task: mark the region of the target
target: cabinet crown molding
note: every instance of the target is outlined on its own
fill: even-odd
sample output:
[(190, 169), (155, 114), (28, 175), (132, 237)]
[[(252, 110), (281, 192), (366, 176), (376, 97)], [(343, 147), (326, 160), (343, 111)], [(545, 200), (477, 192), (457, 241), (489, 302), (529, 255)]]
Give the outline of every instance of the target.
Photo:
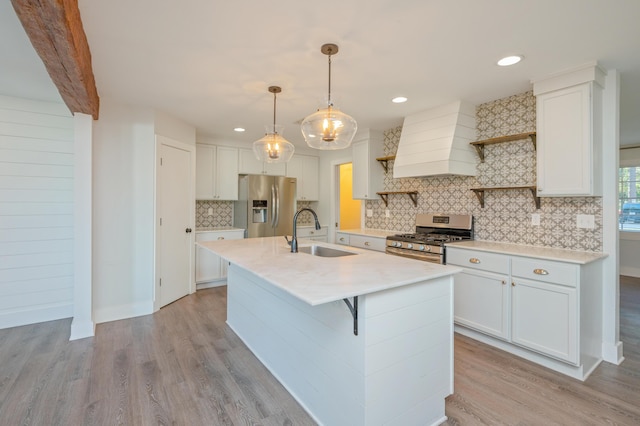
[(533, 91), (535, 96), (545, 93), (589, 82), (594, 82), (604, 89), (605, 83), (606, 71), (601, 68), (596, 61), (583, 65), (579, 67), (553, 74), (544, 78), (532, 81), (533, 85)]

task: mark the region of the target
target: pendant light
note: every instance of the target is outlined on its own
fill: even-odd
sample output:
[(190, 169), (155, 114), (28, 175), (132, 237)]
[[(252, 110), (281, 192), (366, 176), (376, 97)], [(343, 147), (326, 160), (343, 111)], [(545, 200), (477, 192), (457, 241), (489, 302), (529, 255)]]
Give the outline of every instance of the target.
[(277, 86), (269, 86), (268, 91), (274, 95), (273, 118), (273, 124), (265, 125), (266, 129), (265, 136), (253, 143), (253, 150), (258, 160), (269, 163), (288, 162), (291, 158), (295, 150), (294, 145), (285, 139), (282, 135), (284, 128), (282, 125), (276, 125), (276, 94), (281, 92), (281, 88)]
[(335, 108), (331, 100), (331, 56), (338, 53), (338, 46), (334, 44), (324, 44), (321, 48), (321, 52), (328, 56), (329, 71), (328, 86), (328, 96), (327, 107), (318, 109), (316, 112), (306, 117), (301, 124), (301, 130), (307, 144), (312, 148), (324, 150), (334, 150), (347, 148), (351, 143), (357, 130), (357, 123), (352, 117)]

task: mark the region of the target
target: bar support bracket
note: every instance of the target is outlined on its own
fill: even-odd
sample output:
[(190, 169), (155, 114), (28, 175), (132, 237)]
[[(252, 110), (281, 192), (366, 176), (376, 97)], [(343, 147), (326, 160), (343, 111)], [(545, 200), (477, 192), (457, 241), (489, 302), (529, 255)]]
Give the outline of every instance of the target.
[(347, 298), (343, 299), (343, 300), (349, 309), (352, 315), (354, 323), (353, 324), (353, 331), (354, 335), (358, 336), (358, 296), (354, 296), (353, 299), (353, 305)]

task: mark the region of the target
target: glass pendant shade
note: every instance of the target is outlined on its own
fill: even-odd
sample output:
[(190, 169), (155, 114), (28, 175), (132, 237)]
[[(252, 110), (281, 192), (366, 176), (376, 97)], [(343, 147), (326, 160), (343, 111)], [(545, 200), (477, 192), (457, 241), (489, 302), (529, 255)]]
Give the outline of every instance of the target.
[(321, 52), (328, 56), (328, 96), (327, 107), (318, 109), (316, 112), (306, 117), (301, 124), (301, 131), (308, 145), (312, 148), (324, 150), (330, 150), (343, 149), (349, 147), (357, 131), (357, 123), (353, 118), (334, 107), (331, 101), (331, 56), (338, 53), (338, 46), (334, 44), (324, 44), (321, 48)]
[(278, 125), (266, 125), (266, 131), (265, 136), (253, 143), (253, 150), (258, 160), (269, 163), (284, 162), (288, 162), (291, 158), (295, 150), (294, 145), (285, 139), (282, 135), (284, 126)]
[(308, 145), (312, 148), (324, 150), (334, 150), (347, 148), (351, 143), (357, 131), (357, 123), (353, 118), (334, 107), (330, 106), (318, 110), (305, 118), (301, 125), (301, 130)]
[(282, 135), (285, 127), (281, 125), (276, 125), (276, 94), (281, 92), (281, 88), (277, 86), (271, 86), (267, 89), (274, 95), (273, 124), (266, 125), (266, 129), (265, 136), (253, 143), (253, 151), (258, 160), (269, 163), (289, 162), (295, 150), (294, 145), (285, 139)]

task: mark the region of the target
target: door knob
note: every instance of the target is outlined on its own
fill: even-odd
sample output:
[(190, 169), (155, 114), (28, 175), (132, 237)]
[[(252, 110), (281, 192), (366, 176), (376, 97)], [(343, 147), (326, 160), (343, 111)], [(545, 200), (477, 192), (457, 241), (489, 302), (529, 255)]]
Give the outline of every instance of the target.
[(192, 231), (192, 229), (190, 228), (186, 228), (185, 232), (187, 233), (191, 233)]

